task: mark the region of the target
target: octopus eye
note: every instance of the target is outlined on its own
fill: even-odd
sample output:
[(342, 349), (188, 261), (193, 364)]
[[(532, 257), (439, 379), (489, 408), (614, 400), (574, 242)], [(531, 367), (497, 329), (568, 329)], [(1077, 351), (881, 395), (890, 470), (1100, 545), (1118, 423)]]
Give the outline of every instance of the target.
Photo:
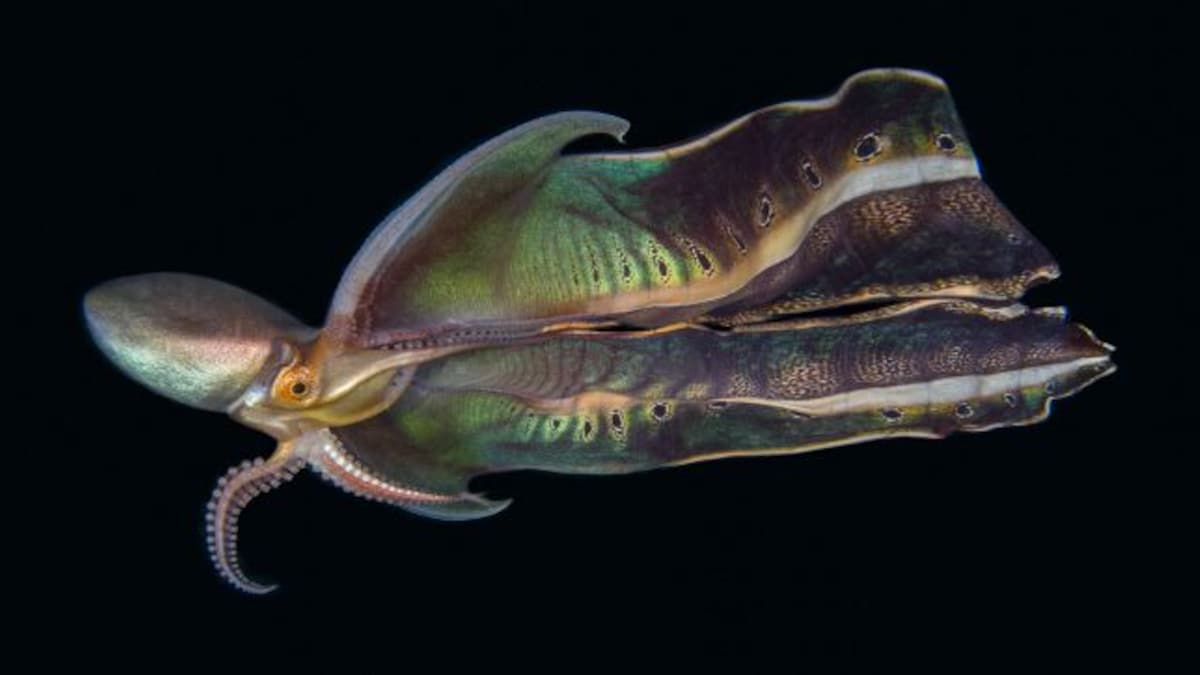
[(278, 376), (274, 386), (274, 396), (277, 401), (288, 403), (303, 403), (312, 397), (314, 390), (312, 377), (308, 369), (302, 365), (292, 365), (281, 372)]
[(879, 154), (882, 150), (879, 135), (874, 131), (863, 136), (854, 148), (855, 157), (860, 161), (866, 161)]
[(308, 380), (307, 374), (302, 372), (290, 373), (290, 377), (286, 377), (281, 388), (285, 395), (285, 397), (294, 401), (303, 401), (311, 394), (312, 388)]

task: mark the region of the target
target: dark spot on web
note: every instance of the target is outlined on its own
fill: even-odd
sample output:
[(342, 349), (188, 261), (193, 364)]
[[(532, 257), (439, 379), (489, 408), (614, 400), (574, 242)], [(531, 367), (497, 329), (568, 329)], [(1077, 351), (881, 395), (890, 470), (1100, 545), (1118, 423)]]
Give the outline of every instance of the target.
[(1016, 407), (1018, 401), (1016, 395), (1010, 392), (1003, 394), (1003, 399), (1006, 404), (1010, 407)]
[(764, 228), (769, 227), (773, 220), (775, 215), (773, 203), (769, 194), (765, 192), (762, 192), (759, 199), (758, 216), (759, 226)]
[(668, 411), (667, 404), (660, 402), (653, 404), (651, 411), (654, 418), (661, 421), (666, 417)]
[(877, 133), (871, 132), (862, 137), (858, 142), (854, 149), (854, 154), (859, 161), (866, 161), (877, 155), (881, 152), (881, 146), (880, 139)]
[(957, 144), (953, 136), (947, 133), (941, 133), (936, 136), (936, 142), (938, 149), (944, 152), (951, 153), (957, 149)]
[(886, 421), (890, 423), (898, 422), (903, 416), (903, 414), (901, 410), (893, 408), (883, 409), (882, 414)]
[(802, 172), (806, 181), (811, 188), (815, 190), (821, 188), (823, 181), (821, 177), (817, 172), (811, 162), (806, 161), (802, 165)]
[(974, 413), (972, 406), (966, 402), (962, 402), (956, 406), (955, 411), (956, 416), (960, 418), (966, 418), (971, 417)]

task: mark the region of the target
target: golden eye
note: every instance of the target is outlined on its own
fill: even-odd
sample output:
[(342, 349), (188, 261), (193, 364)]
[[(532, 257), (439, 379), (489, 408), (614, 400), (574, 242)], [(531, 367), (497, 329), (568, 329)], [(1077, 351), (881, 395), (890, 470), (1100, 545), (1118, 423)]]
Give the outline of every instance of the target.
[(294, 403), (301, 403), (310, 398), (313, 392), (312, 377), (307, 367), (295, 363), (281, 371), (277, 377), (274, 387), (275, 398), (283, 402)]

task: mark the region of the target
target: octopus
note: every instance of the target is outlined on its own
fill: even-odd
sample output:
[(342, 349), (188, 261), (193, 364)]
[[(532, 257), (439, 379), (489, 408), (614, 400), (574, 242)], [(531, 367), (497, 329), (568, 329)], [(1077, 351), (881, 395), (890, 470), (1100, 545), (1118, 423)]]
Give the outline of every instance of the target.
[(509, 504), (469, 490), (472, 477), (524, 468), (565, 473), (618, 474), (735, 456), (786, 454), (894, 437), (929, 437), (1035, 423), (1046, 418), (1052, 404), (1114, 371), (1110, 347), (1057, 308), (1029, 308), (1018, 302), (1029, 288), (1060, 276), (1054, 259), (982, 182), (976, 158), (944, 82), (928, 73), (882, 68), (855, 74), (828, 98), (783, 103), (754, 111), (692, 141), (652, 150), (564, 154), (564, 146), (586, 135), (624, 136), (629, 123), (613, 115), (577, 111), (549, 115), (504, 132), (456, 161), (388, 216), (367, 238), (341, 277), (323, 326), (310, 328), (267, 300), (218, 280), (180, 273), (143, 274), (102, 282), (83, 298), (85, 322), (101, 352), (126, 375), (170, 400), (220, 413), (277, 440), (274, 454), (233, 467), (217, 483), (207, 510), (208, 547), (219, 575), (242, 592), (265, 593), (273, 588), (246, 575), (237, 553), (238, 516), (251, 500), (310, 468), (344, 490), (430, 518), (458, 521), (493, 516)]

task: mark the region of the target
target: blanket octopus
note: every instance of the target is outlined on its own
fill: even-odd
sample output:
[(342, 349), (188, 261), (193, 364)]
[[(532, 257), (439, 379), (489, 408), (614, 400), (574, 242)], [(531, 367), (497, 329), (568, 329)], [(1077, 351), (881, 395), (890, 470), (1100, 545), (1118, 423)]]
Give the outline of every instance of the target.
[(565, 145), (590, 134), (624, 137), (627, 121), (597, 112), (566, 112), (536, 119), (492, 139), (455, 162), (386, 218), (368, 238), (343, 274), (322, 328), (310, 328), (262, 298), (220, 281), (174, 272), (116, 278), (92, 289), (83, 300), (85, 321), (98, 347), (123, 373), (160, 394), (195, 408), (221, 412), (278, 440), (273, 455), (234, 467), (219, 480), (208, 507), (208, 547), (219, 574), (239, 590), (260, 594), (273, 589), (244, 574), (236, 549), (238, 515), (249, 501), (309, 467), (349, 492), (432, 518), (459, 520), (491, 516), (509, 504), (470, 492), (468, 483), (479, 474), (523, 469), (611, 475), (733, 456), (793, 453), (890, 437), (933, 437), (1037, 422), (1047, 417), (1052, 400), (1070, 395), (1113, 371), (1110, 347), (1056, 308), (1031, 309), (1016, 302), (1029, 288), (1060, 275), (1053, 258), (982, 182), (975, 156), (942, 79), (915, 70), (883, 69), (857, 73), (829, 98), (778, 104), (748, 114), (696, 140), (655, 150), (562, 154)]

